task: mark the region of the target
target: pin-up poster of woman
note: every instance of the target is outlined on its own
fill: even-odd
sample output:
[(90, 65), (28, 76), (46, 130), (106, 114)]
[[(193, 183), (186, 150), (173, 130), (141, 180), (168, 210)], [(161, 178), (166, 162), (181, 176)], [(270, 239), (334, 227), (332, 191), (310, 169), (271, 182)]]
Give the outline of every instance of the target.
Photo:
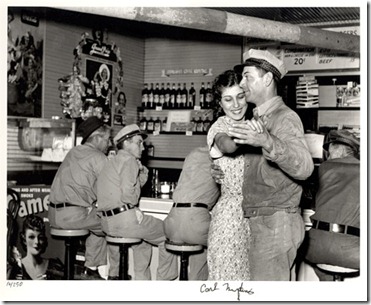
[(8, 104), (8, 116), (36, 117), (41, 117), (42, 93), (43, 49), (43, 38), (45, 25), (45, 21), (41, 19), (39, 13), (30, 9), (12, 8), (8, 9), (7, 70)]
[[(88, 87), (87, 85), (86, 100), (91, 102), (89, 103), (85, 103), (87, 107), (92, 107), (91, 110), (94, 111), (95, 116), (102, 117), (105, 122), (109, 123), (111, 119), (112, 97), (112, 86), (113, 70), (113, 66), (110, 64), (95, 60), (90, 59), (86, 59), (86, 76), (90, 82)], [(90, 109), (88, 109), (82, 109), (86, 111)]]

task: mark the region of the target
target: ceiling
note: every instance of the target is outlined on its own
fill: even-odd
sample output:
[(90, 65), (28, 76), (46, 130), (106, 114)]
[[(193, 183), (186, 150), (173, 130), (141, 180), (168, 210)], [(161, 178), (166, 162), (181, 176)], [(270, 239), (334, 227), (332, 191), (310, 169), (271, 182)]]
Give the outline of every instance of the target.
[(212, 9), (224, 11), (236, 14), (282, 22), (306, 26), (317, 26), (321, 27), (328, 26), (336, 26), (359, 25), (360, 21), (360, 7), (209, 7)]

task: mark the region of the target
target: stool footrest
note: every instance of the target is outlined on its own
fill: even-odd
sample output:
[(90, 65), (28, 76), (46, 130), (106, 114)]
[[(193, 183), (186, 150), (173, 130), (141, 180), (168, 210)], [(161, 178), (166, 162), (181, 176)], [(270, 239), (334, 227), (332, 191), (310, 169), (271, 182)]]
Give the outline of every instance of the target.
[(106, 235), (106, 241), (110, 243), (125, 244), (132, 244), (141, 242), (141, 239), (139, 238), (120, 237), (110, 236), (110, 235)]
[(165, 248), (168, 250), (182, 252), (194, 252), (199, 251), (203, 249), (203, 247), (202, 245), (192, 244), (182, 243), (178, 243), (170, 241), (166, 241), (165, 244)]

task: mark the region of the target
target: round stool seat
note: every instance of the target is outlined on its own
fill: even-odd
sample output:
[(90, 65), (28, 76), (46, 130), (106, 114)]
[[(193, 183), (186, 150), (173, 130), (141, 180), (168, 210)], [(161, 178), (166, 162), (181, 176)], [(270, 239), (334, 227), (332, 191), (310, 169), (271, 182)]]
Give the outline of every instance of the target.
[(184, 252), (195, 252), (199, 251), (203, 249), (203, 245), (191, 244), (182, 243), (182, 244), (169, 241), (166, 241), (165, 244), (166, 249), (171, 251)]
[(89, 234), (89, 230), (85, 229), (62, 229), (50, 227), (50, 234), (52, 235), (64, 237), (73, 237), (84, 236)]
[(106, 236), (106, 241), (112, 243), (123, 244), (127, 244), (138, 243), (142, 240), (138, 238), (119, 237), (110, 236)]
[(335, 273), (352, 273), (357, 272), (360, 270), (349, 268), (348, 268), (337, 266), (326, 264), (317, 264), (317, 267), (323, 270)]

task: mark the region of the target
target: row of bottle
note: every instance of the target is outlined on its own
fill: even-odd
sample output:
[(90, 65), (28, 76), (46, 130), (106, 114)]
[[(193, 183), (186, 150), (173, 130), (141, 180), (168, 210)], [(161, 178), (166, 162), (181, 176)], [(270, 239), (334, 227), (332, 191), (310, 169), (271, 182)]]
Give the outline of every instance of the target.
[[(153, 132), (158, 132), (167, 131), (167, 117), (166, 117), (162, 120), (158, 117), (155, 119), (151, 117), (148, 119), (144, 116), (140, 119), (139, 126), (142, 131)], [(192, 131), (192, 132), (203, 133), (207, 133), (211, 125), (211, 121), (207, 116), (204, 120), (200, 117), (193, 117), (191, 121), (190, 127)]]
[(214, 98), (210, 82), (208, 82), (206, 88), (204, 82), (202, 82), (199, 92), (199, 99), (196, 101), (196, 91), (194, 87), (193, 81), (189, 90), (188, 91), (185, 82), (182, 86), (179, 82), (177, 89), (175, 83), (173, 83), (171, 88), (168, 82), (165, 89), (165, 83), (161, 83), (161, 88), (158, 82), (154, 88), (154, 83), (151, 83), (149, 88), (146, 82), (142, 91), (142, 108), (150, 109), (154, 109), (159, 106), (163, 109), (192, 109), (196, 106), (198, 106), (202, 109), (208, 109), (213, 107)]

